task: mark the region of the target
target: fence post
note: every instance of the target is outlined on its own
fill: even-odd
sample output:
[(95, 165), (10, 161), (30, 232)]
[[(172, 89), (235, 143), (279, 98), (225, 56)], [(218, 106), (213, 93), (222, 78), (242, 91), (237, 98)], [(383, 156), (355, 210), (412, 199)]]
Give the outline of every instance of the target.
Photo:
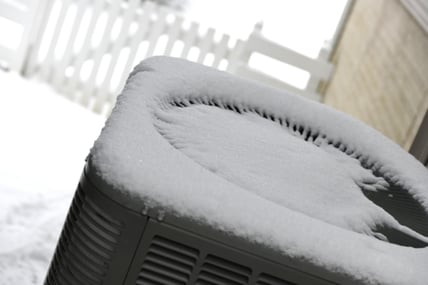
[(247, 66), (251, 56), (251, 48), (249, 39), (254, 35), (261, 33), (263, 28), (263, 21), (256, 23), (253, 30), (249, 36), (246, 41), (238, 40), (229, 57), (229, 63), (227, 69), (227, 71), (234, 74), (240, 66), (244, 64)]
[(29, 42), (27, 52), (24, 58), (24, 63), (20, 71), (20, 72), (24, 77), (28, 77), (32, 75), (35, 71), (35, 67), (37, 62), (37, 58), (42, 40), (44, 31), (48, 21), (50, 12), (52, 8), (53, 4), (53, 0), (41, 0), (39, 1), (33, 1), (39, 4), (37, 11), (35, 20), (30, 32), (29, 33)]
[(139, 3), (142, 9), (142, 13), (143, 13), (140, 17), (137, 22), (137, 29), (135, 33), (129, 41), (128, 45), (130, 49), (130, 52), (124, 68), (124, 72), (121, 77), (120, 82), (116, 91), (117, 92), (124, 86), (128, 75), (131, 70), (136, 59), (136, 56), (139, 49), (142, 41), (146, 36), (149, 32), (149, 28), (151, 27), (150, 18), (153, 13), (155, 9), (155, 5), (154, 2), (147, 1)]
[(30, 52), (33, 41), (38, 39), (40, 36), (39, 30), (41, 21), (46, 17), (44, 15), (49, 8), (50, 0), (42, 0), (38, 1), (26, 1), (22, 6), (14, 5), (12, 1), (0, 1), (0, 13), (1, 17), (9, 20), (23, 27), (19, 45), (14, 49), (2, 46), (0, 46), (0, 59), (5, 61), (7, 67), (24, 75), (27, 67)]
[(91, 103), (91, 99), (93, 99), (95, 94), (97, 91), (97, 76), (100, 71), (100, 65), (103, 57), (107, 55), (109, 48), (111, 40), (111, 31), (115, 22), (120, 15), (121, 9), (121, 1), (112, 1), (109, 5), (106, 11), (108, 15), (107, 23), (102, 32), (101, 42), (94, 56), (94, 62), (93, 67), (90, 74), (87, 82), (83, 89), (83, 93), (81, 98), (80, 103), (87, 107)]
[(95, 99), (95, 104), (93, 108), (96, 113), (101, 113), (104, 105), (110, 96), (111, 90), (111, 81), (113, 74), (118, 62), (121, 50), (126, 46), (124, 44), (129, 36), (130, 25), (133, 20), (135, 16), (135, 11), (139, 3), (139, 0), (129, 0), (127, 8), (123, 15), (123, 20), (120, 31), (118, 37), (115, 41), (113, 47), (111, 44), (109, 50), (111, 56), (110, 61), (108, 66), (107, 71), (98, 90), (99, 94)]
[[(311, 74), (310, 78), (305, 89), (309, 92), (313, 93), (317, 93), (317, 91), (318, 87), (322, 80), (322, 79), (315, 75)], [(327, 62), (330, 53), (331, 47), (331, 43), (327, 41), (326, 41), (320, 51), (317, 57), (319, 61)]]

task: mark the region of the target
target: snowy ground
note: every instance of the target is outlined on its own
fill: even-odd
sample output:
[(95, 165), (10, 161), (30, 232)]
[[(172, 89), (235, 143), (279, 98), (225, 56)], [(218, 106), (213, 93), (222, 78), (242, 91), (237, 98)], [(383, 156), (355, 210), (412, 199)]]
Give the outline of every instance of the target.
[(42, 284), (72, 197), (84, 164), (84, 159), (103, 125), (103, 119), (55, 94), (51, 89), (39, 83), (23, 79), (16, 74), (0, 71), (1, 100), (0, 109), (0, 258), (0, 285), (19, 285)]

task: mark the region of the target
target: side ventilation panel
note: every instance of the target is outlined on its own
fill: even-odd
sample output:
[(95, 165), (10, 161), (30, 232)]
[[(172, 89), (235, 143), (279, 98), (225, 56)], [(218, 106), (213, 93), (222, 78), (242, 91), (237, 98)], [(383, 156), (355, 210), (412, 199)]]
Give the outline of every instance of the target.
[[(173, 219), (169, 217), (159, 220), (147, 215), (130, 210), (100, 191), (83, 175), (70, 208), (48, 273), (44, 285), (217, 285), (295, 285), (300, 284), (325, 285), (334, 283), (310, 274), (310, 268), (301, 266), (288, 260), (262, 258), (275, 255), (243, 240), (232, 237), (186, 220)], [(350, 282), (339, 282), (346, 284)]]
[(45, 284), (49, 285), (60, 284), (84, 284), (88, 285), (97, 284), (101, 284), (104, 277), (109, 270), (108, 266), (115, 250), (121, 234), (121, 224), (97, 206), (94, 201), (87, 197), (80, 186), (75, 195), (56, 250), (47, 279)]
[(136, 285), (157, 284), (188, 284), (193, 268), (195, 267), (199, 252), (195, 249), (173, 241), (159, 236), (155, 236), (152, 241), (149, 248), (142, 266), (141, 271), (137, 279)]
[[(247, 251), (243, 251), (228, 244), (217, 241), (165, 222), (149, 218), (145, 231), (134, 259), (133, 264), (128, 273), (127, 281), (123, 285), (295, 285), (302, 284), (321, 285), (334, 284), (329, 281), (287, 266), (265, 259), (253, 254), (257, 249), (249, 246)], [(215, 237), (213, 233), (210, 237)]]
[(229, 284), (233, 285), (248, 284), (251, 274), (251, 270), (248, 268), (241, 265), (212, 255), (208, 255), (205, 259), (200, 270), (198, 278), (196, 282), (197, 285), (214, 284)]

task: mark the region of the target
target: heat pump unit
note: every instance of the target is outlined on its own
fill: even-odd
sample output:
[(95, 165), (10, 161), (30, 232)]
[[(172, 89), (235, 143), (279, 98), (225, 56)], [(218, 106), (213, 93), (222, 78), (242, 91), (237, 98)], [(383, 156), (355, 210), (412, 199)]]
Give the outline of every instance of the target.
[(199, 65), (182, 60), (163, 57), (155, 57), (144, 61), (134, 69), (105, 126), (91, 151), (67, 217), (45, 284), (103, 284), (107, 285), (168, 284), (253, 284), (261, 285), (314, 284), (422, 284), (427, 280), (428, 212), (428, 174), (425, 168), (397, 145), (363, 123), (321, 104)]

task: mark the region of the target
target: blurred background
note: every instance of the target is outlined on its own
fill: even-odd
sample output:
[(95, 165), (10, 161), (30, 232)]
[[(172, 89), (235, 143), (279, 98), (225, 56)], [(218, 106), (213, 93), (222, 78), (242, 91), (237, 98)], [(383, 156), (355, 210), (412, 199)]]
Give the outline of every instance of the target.
[[(406, 149), (410, 150), (428, 107), (428, 84), (426, 78), (428, 63), (427, 15), (428, 5), (425, 0), (386, 0), (276, 1), (272, 0), (258, 1), (160, 0), (152, 2), (136, 0), (104, 0), (96, 1), (74, 0), (0, 0), (0, 61), (3, 69), (15, 71), (26, 78), (35, 78), (50, 85), (58, 92), (99, 113), (108, 114), (132, 67), (144, 58), (154, 55), (167, 55), (189, 59), (245, 77), (263, 82), (319, 101), (352, 115), (377, 129)], [(95, 99), (97, 107), (92, 106)]]

